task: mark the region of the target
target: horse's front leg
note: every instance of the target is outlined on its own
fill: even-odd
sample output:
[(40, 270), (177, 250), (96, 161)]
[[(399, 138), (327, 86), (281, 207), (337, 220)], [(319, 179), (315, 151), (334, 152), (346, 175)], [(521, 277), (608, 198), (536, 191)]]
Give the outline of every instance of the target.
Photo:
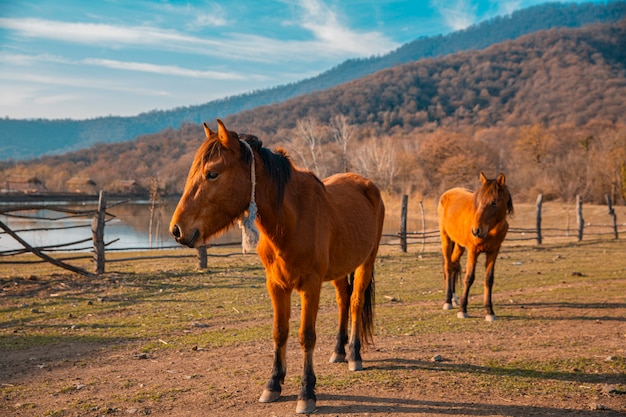
[(304, 358), (303, 371), (301, 382), (301, 387), (298, 398), (296, 413), (301, 414), (308, 414), (313, 413), (316, 409), (316, 397), (315, 392), (316, 378), (313, 366), (313, 355), (316, 342), (316, 329), (315, 331), (316, 319), (319, 305), (321, 286), (321, 278), (316, 284), (312, 278), (311, 283), (305, 288), (300, 290), (302, 305), (302, 311), (300, 331), (298, 335)]
[(267, 286), (272, 302), (274, 314), (273, 330), (274, 350), (274, 357), (271, 377), (267, 383), (263, 392), (259, 399), (262, 403), (275, 401), (280, 397), (282, 389), (281, 384), (283, 384), (286, 373), (286, 347), (289, 331), (289, 324), (291, 305), (291, 291), (286, 290), (273, 283), (269, 276), (267, 282)]
[(464, 285), (463, 294), (460, 305), (459, 311), (457, 314), (457, 318), (468, 318), (467, 307), (470, 289), (473, 283), (475, 278), (475, 274), (476, 260), (478, 254), (473, 250), (468, 250), (467, 258), (466, 271), (464, 281)]
[(493, 310), (492, 303), (492, 289), (494, 281), (495, 265), (497, 257), (498, 251), (486, 253), (486, 269), (484, 287), (484, 305), (486, 314), (485, 316), (485, 320), (491, 322), (496, 320), (497, 318)]
[(338, 328), (335, 347), (332, 355), (330, 359), (330, 363), (345, 362), (346, 358), (346, 353), (345, 346), (348, 340), (347, 327), (349, 314), (350, 292), (350, 284), (347, 277), (332, 281), (336, 291), (336, 299), (338, 307)]

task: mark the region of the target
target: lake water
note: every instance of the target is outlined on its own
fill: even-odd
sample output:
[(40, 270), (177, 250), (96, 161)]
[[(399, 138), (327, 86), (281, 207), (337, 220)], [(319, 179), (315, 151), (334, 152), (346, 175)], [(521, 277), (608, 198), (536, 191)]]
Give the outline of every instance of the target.
[[(107, 245), (107, 250), (131, 250), (179, 247), (168, 232), (169, 222), (177, 201), (164, 201), (154, 212), (152, 242), (150, 238), (150, 201), (134, 201), (116, 205), (112, 202), (108, 203), (107, 212), (115, 216), (106, 223), (104, 238), (105, 243), (114, 242)], [(64, 244), (91, 238), (91, 217), (74, 217), (49, 209), (14, 212), (25, 218), (0, 215), (0, 220), (7, 225), (29, 244), (38, 247)], [(21, 244), (8, 235), (0, 231), (0, 252), (24, 248)], [(95, 210), (97, 204), (80, 204), (64, 202), (42, 203), (49, 207), (58, 207), (77, 210)], [(240, 238), (239, 228), (234, 228), (211, 243), (237, 242)], [(89, 241), (68, 246), (63, 246), (63, 250), (91, 250), (93, 244)], [(0, 209), (19, 205), (15, 203), (0, 204)], [(42, 218), (54, 218), (55, 220), (42, 220)]]

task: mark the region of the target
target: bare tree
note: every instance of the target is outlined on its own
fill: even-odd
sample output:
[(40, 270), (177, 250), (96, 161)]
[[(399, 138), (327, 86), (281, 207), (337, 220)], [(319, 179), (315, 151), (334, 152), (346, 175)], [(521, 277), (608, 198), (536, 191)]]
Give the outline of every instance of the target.
[(381, 189), (391, 191), (394, 184), (394, 178), (398, 173), (397, 154), (395, 145), (393, 141), (390, 137), (379, 138), (372, 137), (362, 142), (356, 152), (355, 165), (356, 171), (369, 178), (375, 182)]
[(336, 115), (331, 118), (330, 126), (331, 132), (331, 139), (341, 147), (342, 157), (343, 172), (349, 172), (349, 167), (347, 155), (347, 150), (348, 144), (352, 138), (354, 130), (354, 126), (349, 124), (346, 115)]
[(312, 164), (311, 169), (319, 175), (320, 175), (318, 161), (318, 157), (321, 152), (320, 128), (318, 123), (313, 117), (308, 117), (304, 119), (298, 119), (296, 125), (297, 134), (303, 139), (308, 148)]

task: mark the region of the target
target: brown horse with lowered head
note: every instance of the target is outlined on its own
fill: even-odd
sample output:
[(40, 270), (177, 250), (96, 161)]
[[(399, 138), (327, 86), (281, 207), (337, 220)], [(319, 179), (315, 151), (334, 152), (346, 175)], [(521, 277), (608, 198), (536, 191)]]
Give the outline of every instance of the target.
[(444, 273), (446, 300), (443, 309), (447, 310), (452, 308), (452, 303), (456, 302), (455, 285), (460, 276), (461, 270), (460, 259), (466, 249), (468, 253), (464, 283), (464, 289), (457, 315), (460, 318), (467, 318), (467, 305), (470, 288), (475, 278), (476, 261), (479, 254), (484, 252), (486, 256), (486, 268), (484, 286), (484, 305), (486, 312), (485, 320), (490, 321), (496, 320), (492, 305), (492, 290), (494, 279), (494, 269), (497, 256), (508, 229), (507, 215), (513, 213), (513, 205), (511, 195), (505, 183), (505, 176), (501, 173), (494, 179), (488, 179), (480, 172), (481, 187), (474, 193), (462, 188), (454, 188), (447, 191), (441, 196), (438, 206), (438, 216), (444, 264)]
[[(274, 354), (272, 373), (258, 401), (271, 402), (279, 398), (286, 373), (286, 348), (291, 310), (291, 295), (294, 289), (300, 294), (302, 307), (299, 341), (303, 351), (304, 366), (296, 412), (306, 414), (316, 410), (315, 379), (313, 356), (316, 340), (316, 320), (323, 281), (333, 281), (339, 312), (337, 340), (330, 362), (348, 361), (349, 370), (362, 370), (361, 345), (371, 341), (373, 329), (374, 265), (383, 228), (384, 205), (378, 188), (370, 181), (356, 174), (338, 174), (321, 181), (313, 174), (295, 167), (283, 151), (274, 152), (264, 147), (257, 137), (228, 131), (222, 122), (218, 120), (218, 131), (212, 131), (204, 124), (206, 139), (197, 151), (188, 176), (183, 194), (171, 220), (170, 231), (179, 243), (192, 247), (203, 245), (212, 236), (227, 228), (250, 212), (251, 200), (258, 209), (257, 224), (260, 234), (257, 250), (266, 271), (266, 284), (272, 303), (274, 314), (273, 330)], [(347, 321), (351, 321), (349, 337)]]

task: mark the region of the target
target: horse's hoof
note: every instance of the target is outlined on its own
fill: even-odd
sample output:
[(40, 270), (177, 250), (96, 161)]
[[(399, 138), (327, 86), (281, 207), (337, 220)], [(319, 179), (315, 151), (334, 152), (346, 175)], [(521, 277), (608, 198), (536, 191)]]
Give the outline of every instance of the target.
[(330, 359), (329, 360), (330, 363), (336, 363), (345, 362), (346, 360), (346, 354), (343, 354), (333, 353)]
[(465, 312), (458, 312), (457, 314), (457, 318), (464, 319), (469, 317), (469, 315)]
[(348, 367), (349, 371), (359, 371), (363, 370), (362, 361), (349, 361), (348, 363)]
[(488, 322), (492, 322), (497, 320), (497, 318), (495, 314), (491, 315), (487, 315), (485, 316), (485, 320)]
[(316, 401), (312, 399), (307, 399), (309, 400), (298, 400), (297, 402), (296, 413), (299, 414), (310, 414), (315, 412), (316, 410)]
[(265, 389), (259, 399), (259, 402), (263, 403), (267, 403), (276, 401), (280, 396), (281, 394), (280, 392), (272, 391)]
[(443, 310), (451, 310), (453, 306), (452, 305), (451, 303), (444, 303), (443, 308)]

